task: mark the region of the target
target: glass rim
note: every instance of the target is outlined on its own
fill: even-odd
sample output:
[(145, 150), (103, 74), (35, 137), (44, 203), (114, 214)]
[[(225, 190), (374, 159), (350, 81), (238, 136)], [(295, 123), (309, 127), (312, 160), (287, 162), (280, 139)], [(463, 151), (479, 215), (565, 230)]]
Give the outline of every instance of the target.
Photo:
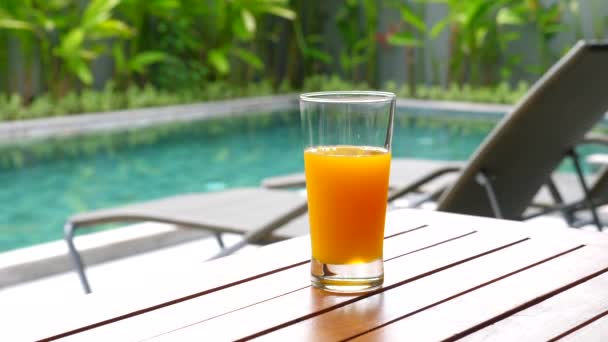
[[(299, 96), (300, 101), (320, 103), (382, 103), (394, 101), (396, 97), (395, 93), (380, 91), (324, 91), (322, 92), (316, 92), (304, 93)], [(356, 98), (356, 96), (364, 96), (364, 98)]]

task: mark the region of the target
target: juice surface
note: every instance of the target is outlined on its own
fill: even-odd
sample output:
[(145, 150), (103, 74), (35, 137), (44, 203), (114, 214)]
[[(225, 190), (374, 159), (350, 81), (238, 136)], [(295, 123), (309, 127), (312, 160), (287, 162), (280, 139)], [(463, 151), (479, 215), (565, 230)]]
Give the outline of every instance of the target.
[(322, 263), (331, 264), (353, 264), (370, 262), (382, 258), (382, 252), (391, 154), (385, 149), (373, 147), (349, 146), (323, 146), (306, 149), (304, 155), (313, 257)]

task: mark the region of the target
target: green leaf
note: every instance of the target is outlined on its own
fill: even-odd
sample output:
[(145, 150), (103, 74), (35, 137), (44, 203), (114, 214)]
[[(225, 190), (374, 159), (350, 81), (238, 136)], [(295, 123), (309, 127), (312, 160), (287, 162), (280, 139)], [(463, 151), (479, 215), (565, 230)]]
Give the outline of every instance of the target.
[(152, 0), (147, 2), (148, 9), (152, 14), (161, 16), (165, 15), (172, 10), (180, 8), (180, 0)]
[(261, 59), (259, 57), (247, 50), (235, 47), (232, 51), (234, 55), (240, 59), (244, 62), (258, 70), (263, 69), (263, 63)]
[(510, 8), (506, 7), (502, 7), (498, 12), (496, 17), (496, 21), (498, 25), (522, 25), (524, 22), (523, 18), (516, 12)]
[(35, 31), (35, 27), (29, 23), (24, 21), (7, 18), (3, 19), (0, 19), (0, 29), (2, 28), (6, 29), (23, 30), (28, 30), (33, 32)]
[(160, 62), (165, 60), (169, 55), (165, 53), (160, 51), (145, 51), (136, 55), (130, 59), (128, 63), (128, 67), (132, 70), (139, 73), (143, 73), (146, 67), (152, 64)]
[(507, 32), (503, 34), (502, 35), (502, 40), (506, 42), (516, 41), (516, 40), (520, 39), (521, 35), (521, 33), (519, 32)]
[(74, 58), (69, 60), (68, 66), (78, 78), (82, 82), (87, 85), (90, 85), (93, 81), (93, 77), (89, 67), (82, 59), (78, 58)]
[(46, 2), (49, 9), (54, 10), (60, 10), (70, 5), (72, 1), (68, 0), (47, 0)]
[(546, 23), (549, 23), (554, 22), (552, 23), (558, 22), (562, 13), (561, 14), (561, 9), (559, 5), (555, 4), (553, 4), (553, 5), (543, 9), (542, 11), (539, 11), (539, 20), (541, 24), (541, 26)]
[(214, 69), (221, 74), (226, 74), (229, 72), (230, 68), (229, 62), (224, 52), (218, 49), (210, 50), (207, 57), (209, 62)]
[(349, 57), (346, 53), (342, 52), (340, 55), (340, 63), (343, 69), (348, 70), (350, 70), (352, 66), (352, 65), (351, 61)]
[(367, 39), (360, 39), (354, 44), (353, 48), (353, 52), (357, 53), (367, 51), (369, 48), (371, 42)]
[(272, 3), (282, 5), (287, 5), (289, 2), (289, 0), (261, 0), (267, 4)]
[(486, 27), (480, 27), (475, 31), (474, 36), (475, 34), (475, 42), (477, 46), (482, 46), (482, 45), (488, 34), (488, 28)]
[(83, 13), (81, 22), (84, 28), (88, 29), (95, 26), (100, 23), (110, 18), (112, 9), (117, 6), (122, 0), (92, 0), (86, 8)]
[(450, 25), (450, 19), (449, 17), (445, 17), (436, 23), (432, 28), (429, 34), (434, 39), (439, 36), (439, 35), (445, 28), (449, 23)]
[(326, 64), (330, 64), (333, 60), (332, 56), (325, 52), (321, 50), (315, 48), (309, 47), (305, 47), (307, 48), (303, 50), (303, 54), (307, 57), (313, 59), (318, 60)]
[(248, 41), (249, 40), (253, 37), (253, 32), (251, 31), (246, 27), (247, 23), (245, 23), (245, 18), (241, 15), (239, 16), (238, 16), (232, 20), (232, 31), (236, 37), (237, 37), (242, 40)]
[(405, 22), (409, 24), (417, 29), (421, 32), (425, 32), (426, 30), (426, 25), (422, 19), (413, 12), (410, 8), (405, 5), (404, 5), (400, 7), (401, 16), (404, 22)]
[(49, 19), (45, 19), (42, 24), (45, 30), (49, 32), (55, 30), (56, 28), (56, 24), (54, 20)]
[(389, 38), (388, 36), (387, 42), (392, 45), (399, 46), (418, 46), (422, 45), (420, 40), (415, 38), (411, 33), (407, 32), (401, 32), (390, 35)]
[(256, 22), (255, 18), (251, 12), (246, 9), (242, 9), (241, 12), (241, 16), (243, 21), (244, 27), (249, 33), (250, 34), (254, 34), (256, 30)]
[(507, 58), (507, 64), (513, 65), (517, 65), (521, 64), (523, 60), (522, 56), (509, 56), (509, 58)]
[(70, 31), (66, 35), (61, 41), (59, 47), (59, 51), (60, 49), (62, 55), (68, 56), (72, 54), (76, 54), (76, 52), (82, 44), (84, 40), (84, 31), (78, 28)]
[(564, 31), (568, 28), (568, 26), (560, 23), (556, 23), (554, 24), (549, 24), (542, 28), (542, 33), (547, 36), (551, 36), (557, 33)]
[(113, 19), (109, 19), (99, 23), (95, 27), (95, 38), (103, 38), (114, 37), (116, 36), (126, 38), (134, 36), (134, 31), (128, 25), (121, 21)]
[(94, 49), (82, 49), (78, 52), (78, 56), (79, 56), (84, 60), (90, 61), (98, 57), (99, 55), (99, 51), (103, 50), (101, 46), (95, 46)]
[(319, 34), (310, 34), (306, 36), (306, 42), (309, 43), (313, 44), (314, 43), (320, 43), (325, 41), (325, 37)]
[(118, 73), (122, 73), (126, 71), (127, 66), (126, 64), (124, 52), (122, 46), (119, 44), (115, 44), (113, 47), (112, 52), (114, 59), (115, 67)]
[(284, 7), (276, 6), (269, 6), (264, 9), (265, 13), (270, 13), (276, 16), (281, 17), (288, 20), (293, 20), (297, 17), (296, 13), (292, 10)]
[[(472, 3), (472, 4), (468, 10), (464, 12), (463, 25), (469, 29), (475, 28), (477, 22), (478, 22), (484, 18), (484, 14), (491, 9), (493, 1), (477, 1)], [(466, 3), (469, 4), (469, 2)]]

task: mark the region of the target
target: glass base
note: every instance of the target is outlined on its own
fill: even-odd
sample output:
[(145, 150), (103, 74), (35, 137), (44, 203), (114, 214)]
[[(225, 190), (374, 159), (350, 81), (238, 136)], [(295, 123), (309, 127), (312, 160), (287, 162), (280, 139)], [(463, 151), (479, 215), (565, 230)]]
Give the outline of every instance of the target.
[(325, 264), (312, 257), (311, 264), (311, 281), (313, 286), (326, 291), (340, 293), (354, 293), (371, 291), (381, 287), (384, 279), (383, 268), (383, 261), (380, 259), (368, 263), (354, 264)]

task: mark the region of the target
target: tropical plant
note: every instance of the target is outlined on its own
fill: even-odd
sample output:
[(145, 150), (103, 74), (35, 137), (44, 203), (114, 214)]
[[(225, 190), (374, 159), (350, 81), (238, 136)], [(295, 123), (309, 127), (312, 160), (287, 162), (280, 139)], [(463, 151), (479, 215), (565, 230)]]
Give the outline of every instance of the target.
[(525, 1), (512, 1), (510, 6), (502, 8), (499, 13), (497, 19), (499, 23), (505, 25), (527, 26), (532, 27), (537, 36), (537, 44), (538, 48), (539, 64), (528, 68), (528, 70), (534, 74), (539, 75), (545, 72), (548, 67), (559, 57), (552, 52), (549, 44), (559, 33), (565, 30), (567, 26), (562, 20), (564, 13), (571, 8), (570, 0), (562, 0), (549, 3), (539, 0), (527, 0)]
[(389, 32), (387, 39), (387, 43), (396, 46), (402, 46), (405, 50), (405, 62), (408, 80), (408, 85), (411, 92), (412, 96), (416, 96), (417, 89), (416, 70), (416, 52), (418, 48), (424, 44), (424, 37), (426, 33), (426, 25), (423, 16), (419, 14), (413, 6), (405, 2), (397, 1), (391, 4), (400, 11), (401, 22), (398, 28), (393, 32)]
[[(315, 33), (306, 35), (302, 26), (302, 20), (301, 16), (297, 16), (293, 21), (293, 29), (297, 44), (297, 46), (304, 57), (310, 61), (316, 61), (327, 65), (332, 63), (333, 59), (331, 55), (322, 49), (323, 35)], [(303, 3), (301, 0), (299, 3), (299, 13), (303, 13)]]
[(431, 37), (435, 38), (447, 28), (449, 29), (450, 59), (450, 80), (455, 80), (461, 83), (466, 81), (467, 79), (476, 84), (491, 84), (499, 77), (496, 66), (502, 61), (510, 42), (517, 39), (521, 33), (511, 30), (509, 25), (517, 23), (514, 18), (508, 15), (513, 12), (508, 10), (512, 7), (521, 4), (523, 0), (470, 0), (466, 1), (454, 0), (427, 0), (431, 2), (437, 2), (444, 3), (448, 9), (448, 15), (433, 26), (429, 33)]
[[(440, 2), (447, 5), (449, 14), (431, 29), (430, 34), (434, 38), (449, 27), (451, 59), (450, 70), (450, 79), (462, 82), (468, 79), (473, 83), (480, 84), (494, 83), (497, 78), (509, 79), (514, 68), (520, 65), (522, 57), (508, 54), (510, 43), (520, 38), (522, 30), (531, 29), (537, 34), (537, 42), (540, 64), (528, 69), (535, 74), (542, 74), (557, 57), (550, 48), (550, 41), (567, 27), (561, 19), (573, 0), (561, 0), (549, 2), (540, 0), (471, 0), (467, 1), (451, 0), (425, 0), (429, 2)], [(504, 65), (500, 69), (495, 66)]]
[[(249, 66), (259, 70), (264, 66), (259, 57), (247, 49), (243, 48), (242, 44), (250, 42), (255, 36), (259, 19), (263, 15), (269, 14), (292, 20), (297, 14), (285, 6), (288, 0), (242, 0), (224, 1), (218, 0), (212, 5), (200, 12), (207, 19), (206, 24), (199, 32), (198, 36), (204, 35), (209, 40), (208, 44), (203, 43), (203, 53), (207, 62), (218, 76), (223, 76), (229, 74), (231, 67), (230, 58), (234, 57)], [(182, 10), (189, 11), (188, 6)]]
[(0, 94), (3, 90), (5, 91), (9, 90), (9, 79), (10, 75), (9, 62), (9, 49), (8, 36), (6, 32), (0, 30), (0, 90)]
[[(274, 52), (274, 62), (279, 68), (273, 68), (273, 78), (275, 86), (281, 84), (287, 84), (291, 87), (301, 87), (306, 75), (316, 74), (329, 71), (334, 64), (334, 57), (331, 53), (325, 32), (326, 22), (331, 19), (333, 5), (328, 2), (313, 2), (305, 0), (290, 0), (289, 7), (296, 12), (297, 16), (289, 23), (283, 21), (283, 25), (275, 25), (282, 29), (275, 39), (274, 46), (277, 51)], [(284, 60), (284, 67), (280, 68), (283, 63)]]
[[(376, 32), (378, 20), (378, 7), (376, 1), (370, 0), (359, 1), (357, 0), (346, 0), (338, 11), (336, 18), (337, 25), (340, 32), (344, 46), (340, 54), (340, 64), (344, 73), (349, 76), (352, 81), (359, 81), (359, 66), (365, 63), (367, 68), (367, 78), (370, 83), (374, 82), (375, 63), (377, 55)], [(362, 20), (365, 25), (360, 25)]]
[(92, 0), (82, 10), (75, 1), (63, 0), (3, 0), (0, 4), (0, 28), (10, 30), (17, 30), (28, 38), (22, 41), (35, 43), (39, 50), (46, 85), (57, 95), (65, 93), (73, 81), (77, 80), (88, 86), (93, 82), (93, 77), (89, 63), (105, 52), (107, 48), (104, 43), (108, 38), (132, 36), (133, 32), (124, 22), (113, 18), (113, 10), (121, 0)]
[[(135, 33), (133, 37), (128, 37), (113, 45), (112, 54), (115, 63), (114, 68), (117, 83), (128, 84), (132, 81), (133, 74), (144, 75), (148, 70), (151, 65), (167, 60), (171, 56), (167, 53), (159, 50), (154, 42), (157, 40), (157, 30), (146, 27), (154, 20), (174, 20), (176, 11), (181, 5), (180, 0), (121, 0), (117, 8), (119, 14), (133, 29)], [(157, 49), (150, 49), (151, 46)]]
[[(243, 84), (249, 79), (243, 76), (249, 74), (251, 69), (260, 73), (264, 66), (263, 61), (256, 52), (253, 45), (263, 18), (267, 16), (279, 17), (290, 20), (295, 18), (295, 12), (288, 8), (286, 0), (211, 0), (203, 2), (196, 0), (155, 0), (165, 5), (164, 15), (154, 14), (155, 27), (151, 30), (158, 36), (144, 41), (139, 44), (139, 50), (147, 49), (157, 51), (167, 51), (171, 54), (158, 68), (157, 78), (164, 88), (171, 84), (178, 84), (183, 87), (187, 87), (189, 83), (199, 83), (209, 80), (227, 79), (232, 75), (238, 75), (237, 81)], [(142, 0), (124, 0), (141, 3), (149, 3)], [(136, 10), (133, 15), (142, 14), (141, 10)], [(171, 10), (166, 9), (170, 4)]]
[(608, 16), (605, 11), (601, 10), (605, 7), (601, 6), (606, 4), (601, 0), (591, 0), (590, 4), (592, 15), (592, 24), (593, 28), (594, 38), (599, 39), (605, 39), (608, 35)]

